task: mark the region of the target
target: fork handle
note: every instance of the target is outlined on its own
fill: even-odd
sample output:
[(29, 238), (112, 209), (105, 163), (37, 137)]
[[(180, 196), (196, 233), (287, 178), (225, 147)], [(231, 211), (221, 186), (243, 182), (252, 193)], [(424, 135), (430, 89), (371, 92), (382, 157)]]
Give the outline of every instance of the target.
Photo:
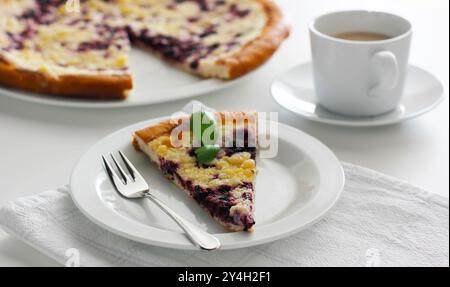
[(205, 250), (214, 250), (220, 248), (220, 241), (214, 236), (210, 234), (203, 230), (199, 227), (186, 220), (180, 216), (174, 211), (161, 201), (148, 192), (145, 196), (145, 198), (149, 199), (157, 205), (168, 215), (184, 230), (191, 241), (195, 244), (201, 248)]

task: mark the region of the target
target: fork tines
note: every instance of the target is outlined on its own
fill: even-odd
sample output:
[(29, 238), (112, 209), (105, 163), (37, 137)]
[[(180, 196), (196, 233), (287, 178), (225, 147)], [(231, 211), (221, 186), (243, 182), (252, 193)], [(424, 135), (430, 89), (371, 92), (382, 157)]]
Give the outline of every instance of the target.
[[(137, 192), (136, 188), (140, 189), (139, 192), (145, 191), (144, 189), (148, 190), (148, 186), (144, 179), (131, 162), (125, 155), (122, 151), (118, 151), (122, 165), (113, 153), (110, 153), (110, 156), (115, 166), (115, 169), (108, 160), (102, 154), (102, 160), (104, 164), (104, 167), (110, 179), (115, 186), (118, 191), (124, 195), (134, 192)], [(134, 190), (127, 190), (124, 192), (125, 187), (129, 188)]]

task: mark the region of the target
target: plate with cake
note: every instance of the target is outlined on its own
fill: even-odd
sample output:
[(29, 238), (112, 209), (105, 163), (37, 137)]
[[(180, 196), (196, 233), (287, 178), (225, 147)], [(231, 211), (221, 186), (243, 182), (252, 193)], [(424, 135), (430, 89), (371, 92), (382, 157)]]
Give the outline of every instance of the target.
[(17, 98), (57, 105), (87, 107), (117, 107), (161, 103), (195, 96), (223, 89), (263, 65), (276, 51), (289, 33), (289, 28), (284, 22), (280, 9), (271, 0), (141, 0), (137, 1), (123, 0), (87, 0), (73, 6), (74, 1), (57, 0), (53, 1), (37, 0), (0, 0), (0, 93)]
[[(72, 198), (79, 209), (93, 222), (110, 231), (132, 240), (156, 246), (178, 249), (192, 250), (196, 249), (183, 232), (164, 212), (147, 200), (127, 200), (118, 194), (111, 183), (100, 159), (104, 155), (120, 150), (125, 154), (141, 173), (150, 187), (150, 192), (183, 217), (218, 238), (223, 249), (234, 249), (262, 244), (286, 237), (307, 228), (319, 220), (332, 208), (339, 198), (344, 186), (344, 173), (339, 161), (331, 151), (319, 141), (295, 128), (268, 120), (252, 112), (227, 112), (202, 111), (189, 114), (178, 114), (172, 117), (149, 120), (124, 128), (108, 136), (93, 146), (81, 159), (73, 170), (70, 186)], [(193, 128), (197, 118), (201, 123), (199, 129)]]

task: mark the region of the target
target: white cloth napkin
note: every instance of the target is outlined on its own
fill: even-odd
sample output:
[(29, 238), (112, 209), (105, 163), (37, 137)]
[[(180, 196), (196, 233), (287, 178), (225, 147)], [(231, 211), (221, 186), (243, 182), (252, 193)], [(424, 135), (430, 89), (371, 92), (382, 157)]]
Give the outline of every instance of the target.
[(343, 195), (336, 207), (321, 221), (308, 229), (285, 239), (268, 244), (239, 250), (211, 252), (173, 250), (145, 245), (131, 241), (106, 231), (92, 223), (77, 210), (70, 197), (68, 188), (64, 187), (14, 201), (0, 208), (0, 225), (9, 233), (17, 237), (52, 258), (63, 264), (67, 263), (68, 258), (79, 258), (81, 266), (379, 266), (449, 266), (449, 208), (448, 199), (421, 190), (392, 178), (367, 169), (348, 164), (344, 164), (347, 181)]

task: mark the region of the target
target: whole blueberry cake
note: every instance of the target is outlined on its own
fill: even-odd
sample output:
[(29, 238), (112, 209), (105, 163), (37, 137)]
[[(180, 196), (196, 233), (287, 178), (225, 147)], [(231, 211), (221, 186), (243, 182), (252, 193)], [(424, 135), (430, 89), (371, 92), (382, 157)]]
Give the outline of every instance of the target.
[[(178, 138), (179, 130), (187, 130), (183, 127), (183, 120), (179, 119), (165, 121), (153, 126), (135, 132), (133, 142), (136, 149), (145, 153), (152, 161), (156, 163), (163, 174), (191, 197), (217, 221), (230, 231), (252, 231), (255, 223), (254, 216), (254, 209), (256, 166), (256, 113), (239, 113), (227, 112), (225, 113), (216, 113), (214, 117), (218, 127), (223, 135), (221, 145), (193, 147), (192, 143), (192, 135), (187, 137), (190, 141), (183, 141), (189, 144), (174, 144), (174, 137)], [(245, 119), (247, 126), (236, 126), (231, 119)], [(242, 138), (237, 137), (236, 134), (241, 134)]]
[(289, 30), (282, 20), (282, 15), (276, 5), (270, 0), (80, 0), (79, 10), (69, 9), (67, 0), (0, 0), (0, 84), (48, 94), (106, 99), (124, 99), (132, 86), (132, 79), (128, 65), (128, 54), (132, 44), (146, 48), (164, 60), (198, 76), (226, 79), (234, 79), (260, 66), (273, 54), (288, 35)]

